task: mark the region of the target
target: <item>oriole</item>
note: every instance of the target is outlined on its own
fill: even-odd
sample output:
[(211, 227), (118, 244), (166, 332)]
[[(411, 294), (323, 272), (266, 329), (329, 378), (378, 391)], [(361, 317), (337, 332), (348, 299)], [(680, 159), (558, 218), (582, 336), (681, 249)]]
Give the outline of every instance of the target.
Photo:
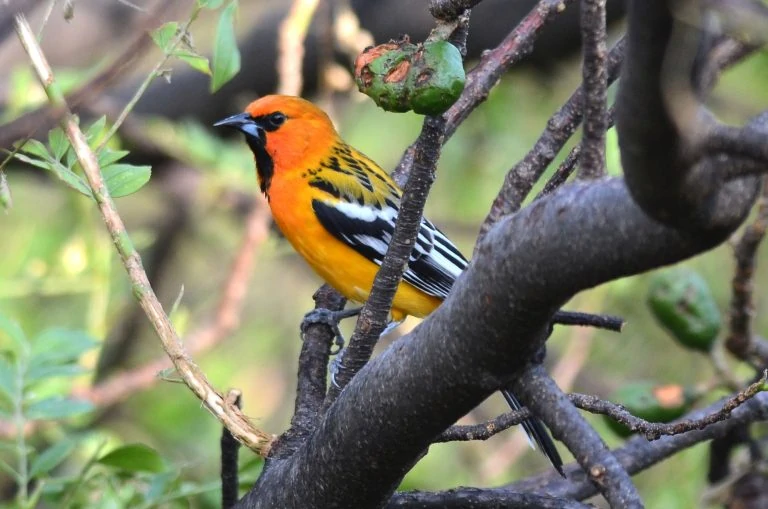
[[(219, 121), (214, 125), (234, 128), (242, 132), (254, 155), (260, 188), (267, 198), (276, 224), (295, 249), (321, 277), (349, 300), (363, 302), (368, 298), (373, 282), (393, 234), (402, 194), (401, 188), (376, 163), (341, 139), (328, 116), (313, 104), (298, 97), (269, 95), (252, 102), (244, 112)], [(467, 260), (449, 239), (428, 220), (424, 218), (405, 273), (394, 297), (391, 314), (394, 321), (400, 321), (409, 315), (424, 317), (436, 309), (447, 296), (456, 279), (467, 266)], [(522, 423), (527, 433), (539, 446), (562, 476), (562, 461), (550, 437), (538, 419), (530, 419)], [(510, 392), (503, 391), (508, 403), (516, 410), (521, 405)]]

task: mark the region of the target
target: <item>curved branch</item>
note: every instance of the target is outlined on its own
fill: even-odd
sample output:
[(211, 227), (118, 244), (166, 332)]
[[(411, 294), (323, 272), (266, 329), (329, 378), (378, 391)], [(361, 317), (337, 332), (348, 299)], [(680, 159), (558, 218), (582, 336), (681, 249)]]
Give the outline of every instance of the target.
[(603, 440), (540, 365), (526, 369), (512, 387), (529, 409), (546, 424), (554, 436), (567, 446), (591, 481), (603, 495), (611, 507), (641, 509), (643, 505), (639, 495), (628, 473), (624, 470)]

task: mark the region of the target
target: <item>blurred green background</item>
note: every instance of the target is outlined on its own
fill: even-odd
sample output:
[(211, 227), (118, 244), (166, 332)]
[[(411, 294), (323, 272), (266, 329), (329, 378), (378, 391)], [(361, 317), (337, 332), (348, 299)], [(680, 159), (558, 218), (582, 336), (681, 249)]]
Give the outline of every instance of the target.
[[(24, 170), (11, 163), (6, 172), (14, 206), (0, 215), (0, 314), (18, 322), (29, 339), (54, 326), (85, 331), (100, 343), (119, 326), (134, 302), (126, 276), (93, 203), (40, 171)], [(231, 196), (257, 193), (250, 152), (238, 138), (221, 142), (211, 128), (191, 120), (179, 122), (147, 118), (145, 132), (174, 156), (197, 184), (190, 187), (190, 218), (162, 274), (159, 295), (167, 310), (179, 299), (173, 318), (182, 335), (200, 326), (212, 315), (244, 229), (242, 209)], [(477, 231), (507, 171), (534, 143), (550, 116), (580, 83), (579, 60), (573, 59), (543, 73), (529, 68), (511, 72), (445, 146), (426, 213), (470, 256)], [(228, 338), (195, 358), (216, 388), (241, 388), (245, 413), (262, 429), (275, 434), (285, 430), (292, 412), (301, 318), (313, 306), (311, 295), (321, 283), (274, 230), (259, 250), (239, 328)], [(711, 361), (704, 355), (681, 349), (654, 321), (644, 303), (649, 276), (645, 274), (612, 283), (575, 296), (566, 309), (622, 315), (628, 322), (622, 334), (558, 326), (549, 342), (547, 364), (569, 390), (606, 396), (628, 381), (645, 380), (695, 387), (712, 381)], [(78, 471), (100, 443), (107, 449), (123, 444), (144, 443), (158, 451), (176, 477), (204, 491), (181, 502), (157, 502), (160, 507), (217, 507), (220, 426), (182, 384), (160, 381), (109, 409), (99, 409), (60, 425), (41, 425), (29, 440), (38, 448), (57, 441), (66, 433), (83, 437), (72, 456), (56, 468), (56, 476)], [(484, 442), (435, 445), (406, 478), (401, 488), (431, 490), (466, 485), (489, 486), (509, 482), (550, 468), (542, 456), (528, 449), (521, 430), (513, 429)], [(403, 150), (416, 138), (422, 119), (416, 115), (385, 113), (357, 92), (335, 96), (332, 111), (342, 137), (388, 169), (394, 168)], [(707, 445), (699, 445), (636, 477), (649, 508), (699, 507), (706, 484)], [(741, 122), (768, 102), (768, 56), (757, 55), (727, 74), (715, 92), (711, 105), (729, 121)], [(152, 184), (116, 203), (140, 251), (148, 253), (159, 241), (156, 228), (169, 212), (170, 201), (160, 186)], [(726, 245), (686, 263), (705, 276), (725, 317), (727, 313), (733, 264), (730, 246)], [(164, 355), (144, 317), (129, 354), (114, 361), (116, 371), (128, 369)], [(756, 331), (765, 335), (768, 322), (761, 284), (768, 277), (762, 248), (756, 281)], [(3, 78), (13, 97), (31, 98), (29, 72), (21, 65)], [(495, 394), (461, 422), (478, 422), (505, 411), (503, 400)], [(56, 382), (42, 389), (53, 392), (89, 385), (90, 374)], [(608, 153), (609, 172), (620, 175), (615, 133), (610, 131)], [(243, 473), (244, 487), (256, 477), (252, 453), (241, 450), (241, 460), (252, 467)], [(598, 418), (588, 416), (612, 447), (622, 443)], [(100, 349), (85, 354), (80, 363), (89, 370), (96, 366)], [(91, 507), (120, 507), (122, 484), (115, 482), (113, 502)], [(8, 480), (1, 480), (0, 497), (9, 501), (14, 493)], [(131, 478), (131, 490), (148, 490), (148, 482)], [(704, 400), (711, 401), (725, 393), (716, 391)]]

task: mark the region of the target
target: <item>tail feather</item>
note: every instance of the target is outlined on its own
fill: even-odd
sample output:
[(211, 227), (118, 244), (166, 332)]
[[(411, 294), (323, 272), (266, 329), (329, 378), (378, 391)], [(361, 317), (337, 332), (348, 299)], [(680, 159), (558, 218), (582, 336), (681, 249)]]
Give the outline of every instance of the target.
[[(552, 439), (542, 423), (538, 418), (533, 417), (525, 420), (521, 423), (533, 448), (535, 443), (549, 460), (553, 466), (561, 476), (565, 477), (562, 460), (558, 452)], [(509, 405), (514, 410), (520, 410), (523, 406), (513, 393), (507, 390), (501, 390), (502, 394)]]

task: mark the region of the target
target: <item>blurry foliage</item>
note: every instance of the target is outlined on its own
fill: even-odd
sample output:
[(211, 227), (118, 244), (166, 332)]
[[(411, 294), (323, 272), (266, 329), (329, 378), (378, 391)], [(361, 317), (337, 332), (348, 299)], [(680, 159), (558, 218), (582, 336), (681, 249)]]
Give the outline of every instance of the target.
[[(103, 415), (67, 396), (73, 387), (87, 386), (90, 369), (95, 363), (93, 347), (118, 325), (132, 300), (126, 278), (91, 200), (42, 175), (52, 174), (85, 195), (81, 176), (60, 131), (52, 130), (46, 143), (29, 142), (16, 157), (52, 173), (38, 174), (7, 168), (7, 179), (13, 194), (13, 208), (0, 215), (0, 420), (17, 424), (44, 420), (27, 439), (21, 436), (0, 443), (0, 467), (22, 491), (0, 482), (2, 493), (15, 495), (17, 507), (32, 507), (37, 499), (53, 507), (218, 507), (218, 424), (181, 385), (161, 383)], [(469, 254), (477, 231), (507, 171), (532, 146), (552, 112), (569, 96), (581, 76), (575, 62), (544, 77), (529, 71), (513, 71), (446, 145), (426, 212)], [(299, 341), (298, 325), (319, 282), (285, 243), (274, 237), (262, 247), (239, 330), (227, 341), (197, 360), (215, 385), (242, 388), (245, 412), (267, 431), (278, 432), (286, 427), (292, 406)], [(243, 227), (225, 193), (230, 189), (257, 191), (250, 152), (240, 140), (222, 141), (192, 119), (177, 123), (155, 118), (146, 122), (145, 131), (169, 155), (198, 170), (201, 182), (194, 194), (193, 227), (184, 233), (159, 292), (169, 310), (184, 286), (175, 319), (180, 315), (194, 327), (212, 312), (230, 259), (237, 248)], [(590, 355), (573, 389), (605, 396), (632, 379), (694, 386), (714, 376), (708, 357), (685, 350), (670, 340), (639, 301), (647, 294), (648, 276), (623, 279), (576, 296), (566, 308), (623, 315), (629, 323), (621, 335), (595, 330)], [(436, 489), (465, 484), (488, 485), (512, 480), (549, 466), (535, 453), (489, 474), (481, 472), (495, 452), (507, 446), (513, 432), (497, 435), (486, 443), (435, 444), (403, 482), (402, 488)], [(337, 122), (345, 139), (385, 167), (394, 168), (402, 151), (417, 135), (422, 118), (413, 114), (391, 115), (367, 101), (345, 103)], [(706, 447), (699, 445), (636, 477), (648, 507), (693, 507), (706, 483)], [(197, 54), (190, 39), (169, 53), (212, 75), (211, 87), (216, 88), (240, 66), (231, 44), (236, 2), (198, 0), (199, 8), (220, 9), (212, 63)], [(742, 106), (739, 121), (755, 108), (744, 100), (767, 101), (768, 56), (758, 55), (725, 76), (715, 95), (715, 103)], [(157, 242), (152, 225), (166, 215), (169, 201), (152, 184), (120, 200), (118, 205), (139, 250), (146, 250)], [(709, 283), (720, 311), (727, 310), (732, 261), (727, 245), (689, 262)], [(29, 106), (30, 75), (16, 70), (8, 75), (12, 116)], [(121, 363), (126, 368), (162, 354), (148, 327), (137, 339), (139, 349)], [(549, 344), (549, 364), (554, 364), (578, 333), (575, 329), (557, 327)], [(241, 454), (241, 488), (246, 490), (258, 475), (262, 462), (247, 451)], [(613, 130), (608, 133), (607, 168), (612, 175), (621, 174), (616, 136)], [(120, 169), (123, 153), (115, 139), (100, 150), (99, 159)], [(757, 299), (755, 331), (767, 335), (768, 317), (765, 301)], [(167, 24), (154, 36), (165, 51), (181, 25)], [(489, 417), (505, 408), (496, 396), (475, 411), (475, 418)], [(612, 447), (622, 443), (599, 417), (587, 416)], [(138, 190), (149, 170), (133, 169), (125, 193)], [(91, 145), (102, 144), (103, 118), (90, 126)], [(764, 281), (768, 270), (761, 261), (756, 279)], [(723, 394), (718, 391), (702, 399), (706, 404)], [(574, 142), (556, 160), (557, 166)]]

